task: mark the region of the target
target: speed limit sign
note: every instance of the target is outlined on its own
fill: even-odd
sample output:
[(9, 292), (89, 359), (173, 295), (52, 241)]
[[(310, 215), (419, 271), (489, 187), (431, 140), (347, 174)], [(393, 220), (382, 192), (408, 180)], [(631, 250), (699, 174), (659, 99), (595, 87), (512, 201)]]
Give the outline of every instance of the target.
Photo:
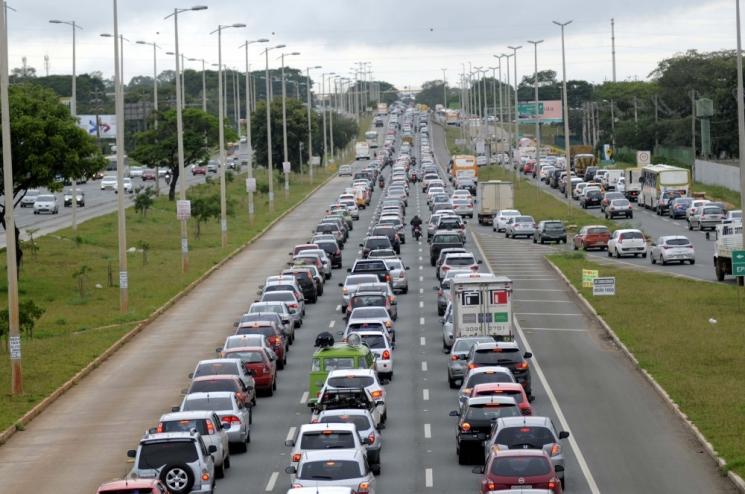
[(651, 163), (651, 152), (649, 151), (637, 151), (637, 165), (640, 166), (650, 165)]

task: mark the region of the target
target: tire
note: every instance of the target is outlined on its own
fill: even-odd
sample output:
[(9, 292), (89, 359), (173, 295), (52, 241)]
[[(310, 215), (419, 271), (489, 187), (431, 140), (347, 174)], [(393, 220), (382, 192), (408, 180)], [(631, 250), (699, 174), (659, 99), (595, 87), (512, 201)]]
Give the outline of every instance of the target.
[(281, 360), (278, 360), (277, 363), (277, 368), (280, 370), (284, 369), (286, 361), (286, 357)]
[(245, 444), (247, 444), (251, 443), (251, 438), (250, 429), (247, 434), (247, 436)]
[[(536, 238), (535, 237), (534, 235), (533, 239), (533, 243), (536, 244), (537, 242)], [(542, 241), (541, 243), (543, 243)]]
[(230, 456), (228, 455), (229, 456), (225, 458), (224, 461), (223, 465), (224, 469), (230, 469), (231, 464), (230, 461)]
[(457, 383), (457, 381), (448, 376), (448, 381), (450, 389), (456, 389), (458, 388)]
[(656, 261), (653, 255), (650, 255), (650, 258), (651, 264), (656, 264)]
[[(577, 251), (578, 250), (579, 250), (577, 245), (574, 241), (573, 244), (573, 250)], [(566, 244), (566, 241), (565, 242)]]
[(693, 231), (693, 227), (689, 219), (688, 224), (688, 229), (689, 231)]
[(194, 475), (190, 467), (183, 463), (168, 464), (161, 470), (160, 479), (172, 494), (185, 494), (191, 491), (195, 481)]
[(224, 478), (225, 474), (224, 473), (224, 465), (219, 465), (221, 466), (215, 466), (215, 477), (219, 479), (222, 478)]
[(608, 249), (607, 254), (608, 257), (612, 258), (613, 256), (612, 250)]
[(459, 450), (457, 451), (458, 457), (458, 464), (460, 465), (464, 465), (468, 464), (468, 460), (469, 460), (467, 456), (463, 451)]
[(241, 453), (245, 453), (247, 450), (247, 444), (246, 442), (242, 442), (237, 444), (236, 443), (235, 448), (236, 452)]
[[(645, 251), (642, 255), (641, 253), (641, 257), (645, 259), (647, 258), (647, 254)], [(663, 263), (664, 265), (664, 262)]]
[(695, 259), (693, 259), (689, 261), (690, 265), (694, 265), (695, 263)]
[(408, 287), (407, 287), (403, 289), (402, 289), (401, 293), (403, 294), (407, 294), (408, 292)]

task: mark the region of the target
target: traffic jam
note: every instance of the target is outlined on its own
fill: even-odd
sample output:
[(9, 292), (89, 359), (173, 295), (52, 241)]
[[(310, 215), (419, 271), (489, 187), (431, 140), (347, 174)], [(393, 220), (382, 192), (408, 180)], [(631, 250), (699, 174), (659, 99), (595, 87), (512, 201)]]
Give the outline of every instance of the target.
[[(382, 475), (385, 435), (390, 409), (386, 388), (395, 380), (414, 378), (397, 372), (394, 363), (402, 338), (416, 323), (399, 312), (403, 300), (409, 296), (410, 268), (403, 260), (402, 253), (419, 254), (419, 282), (427, 269), (438, 284), (423, 296), (436, 298), (448, 384), (452, 392), (452, 408), (434, 411), (452, 419), (454, 444), (439, 446), (453, 451), (452, 462), (470, 466), (475, 475), (471, 490), (486, 493), (512, 492), (561, 493), (564, 485), (563, 443), (570, 433), (557, 428), (550, 418), (534, 414), (531, 378), (531, 353), (523, 350), (513, 334), (512, 281), (487, 270), (466, 230), (466, 222), (475, 216), (475, 176), (461, 175), (453, 181), (435, 159), (428, 115), (397, 101), (385, 115), (377, 115), (364, 149), (358, 149), (355, 163), (338, 167), (339, 176), (349, 176), (349, 186), (328, 206), (305, 243), (289, 248), (287, 266), (265, 280), (221, 347), (215, 349), (215, 358), (196, 361), (179, 405), (156, 418), (134, 448), (127, 452), (132, 466), (126, 480), (103, 484), (98, 492), (110, 492), (118, 486), (141, 489), (137, 492), (210, 493), (229, 472), (234, 455), (262, 455), (250, 449), (252, 426), (264, 400), (271, 400), (282, 384), (282, 375), (290, 359), (299, 360), (307, 370), (307, 390), (301, 401), (308, 409), (303, 421), (292, 428), (283, 443), (286, 449), (285, 488), (275, 472), (266, 491), (277, 485), (288, 494), (373, 494)], [(307, 316), (323, 296), (340, 297), (337, 309), (345, 324), (336, 328), (333, 319), (328, 328)], [(313, 353), (291, 352), (296, 337), (312, 338)], [(366, 232), (358, 245), (350, 245), (354, 228)]]

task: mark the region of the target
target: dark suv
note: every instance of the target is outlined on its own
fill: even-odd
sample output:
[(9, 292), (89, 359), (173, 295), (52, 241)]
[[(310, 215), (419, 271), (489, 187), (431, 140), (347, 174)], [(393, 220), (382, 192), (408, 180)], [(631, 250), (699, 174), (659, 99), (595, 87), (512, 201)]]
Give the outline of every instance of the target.
[(543, 244), (549, 241), (554, 241), (557, 243), (561, 242), (566, 244), (567, 240), (567, 233), (563, 223), (557, 220), (546, 220), (540, 222), (533, 237), (533, 243), (539, 243)]
[(580, 204), (582, 208), (586, 209), (590, 207), (596, 206), (600, 206), (603, 196), (600, 190), (592, 190), (583, 194), (580, 200)]
[(430, 248), (430, 260), (431, 266), (435, 266), (441, 250), (445, 248), (456, 247), (462, 248), (464, 244), (463, 238), (459, 230), (453, 231), (444, 230), (446, 231), (437, 231), (432, 238)]
[(532, 353), (528, 352), (522, 353), (516, 342), (489, 342), (487, 343), (478, 343), (471, 348), (467, 358), (469, 369), (478, 367), (495, 366), (505, 367), (510, 370), (516, 381), (522, 385), (528, 398), (532, 396), (532, 391), (531, 376), (528, 361), (532, 357)]

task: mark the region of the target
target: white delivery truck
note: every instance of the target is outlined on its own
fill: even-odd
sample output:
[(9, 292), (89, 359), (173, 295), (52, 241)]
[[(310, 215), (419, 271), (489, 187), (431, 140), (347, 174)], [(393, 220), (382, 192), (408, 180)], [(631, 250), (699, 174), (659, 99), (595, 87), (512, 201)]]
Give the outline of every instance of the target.
[(624, 170), (620, 169), (608, 169), (606, 174), (603, 180), (606, 191), (615, 191), (617, 183), (619, 179), (624, 177)]
[(719, 281), (723, 281), (727, 275), (733, 275), (732, 260), (734, 251), (743, 251), (742, 227), (743, 228), (742, 222), (737, 220), (727, 220), (716, 226), (716, 238), (715, 249), (713, 258), (716, 276)]
[(478, 183), (477, 203), (478, 219), (479, 224), (484, 224), (491, 225), (495, 214), (500, 210), (514, 208), (513, 201), (513, 186), (512, 182), (500, 181), (487, 181)]
[(370, 151), (369, 146), (367, 142), (360, 142), (362, 141), (356, 143), (355, 148), (355, 152), (356, 160), (370, 160)]
[(455, 338), (474, 336), (491, 336), (500, 341), (510, 341), (514, 339), (511, 305), (512, 289), (513, 283), (509, 278), (488, 273), (464, 273), (451, 279), (451, 290), (453, 309), (453, 333)]

